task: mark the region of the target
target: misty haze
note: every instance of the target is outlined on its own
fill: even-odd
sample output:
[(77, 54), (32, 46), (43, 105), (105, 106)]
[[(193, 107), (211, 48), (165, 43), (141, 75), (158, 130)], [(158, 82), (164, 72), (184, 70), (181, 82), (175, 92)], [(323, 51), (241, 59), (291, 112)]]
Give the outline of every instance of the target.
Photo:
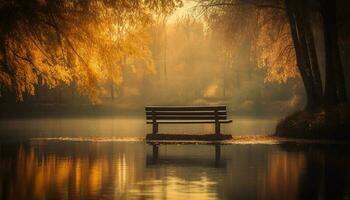
[(345, 0), (199, 0), (123, 0), (119, 1), (101, 0), (71, 1), (31, 0), (1, 0), (0, 8), (0, 199), (75, 199), (297, 199), (348, 199), (350, 195), (350, 159), (349, 155), (350, 107), (348, 101), (350, 93), (349, 69), (350, 37), (350, 4)]

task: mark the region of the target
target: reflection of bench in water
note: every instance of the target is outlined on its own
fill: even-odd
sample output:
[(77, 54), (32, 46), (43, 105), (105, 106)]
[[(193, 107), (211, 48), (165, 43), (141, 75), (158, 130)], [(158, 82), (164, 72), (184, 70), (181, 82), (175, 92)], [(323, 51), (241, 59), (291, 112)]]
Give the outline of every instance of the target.
[(207, 158), (197, 158), (182, 156), (174, 156), (169, 155), (165, 156), (159, 156), (159, 149), (161, 145), (152, 145), (152, 155), (147, 155), (146, 164), (146, 165), (150, 166), (155, 165), (171, 165), (192, 166), (197, 166), (218, 167), (226, 167), (226, 165), (225, 161), (221, 159), (221, 146), (219, 145), (209, 145), (215, 147), (215, 157), (206, 159)]
[[(145, 107), (146, 113), (147, 124), (152, 124), (152, 134), (148, 134), (145, 139), (154, 140), (162, 139), (175, 140), (216, 140), (229, 139), (233, 137), (230, 135), (222, 135), (220, 129), (220, 124), (225, 123), (230, 123), (233, 121), (227, 119), (227, 115), (226, 106), (149, 106)], [(158, 134), (158, 124), (215, 124), (215, 134), (205, 135), (180, 135)]]

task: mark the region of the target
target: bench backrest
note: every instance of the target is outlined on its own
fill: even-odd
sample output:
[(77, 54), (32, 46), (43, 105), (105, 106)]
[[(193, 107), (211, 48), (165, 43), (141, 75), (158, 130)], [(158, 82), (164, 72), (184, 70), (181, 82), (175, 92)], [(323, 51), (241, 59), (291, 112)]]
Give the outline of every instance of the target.
[(146, 115), (146, 119), (151, 121), (168, 120), (214, 120), (212, 121), (219, 120), (227, 120), (227, 115), (226, 106), (222, 105), (218, 106), (149, 106), (145, 107)]

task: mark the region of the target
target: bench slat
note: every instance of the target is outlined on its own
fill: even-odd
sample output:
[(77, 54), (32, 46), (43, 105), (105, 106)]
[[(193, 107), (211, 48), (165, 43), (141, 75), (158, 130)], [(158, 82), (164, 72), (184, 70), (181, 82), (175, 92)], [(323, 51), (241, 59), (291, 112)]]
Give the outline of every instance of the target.
[[(160, 121), (157, 121), (158, 124), (214, 124), (215, 122), (215, 120), (205, 120), (189, 121), (173, 120), (170, 121), (164, 120)], [(233, 121), (231, 120), (219, 120), (219, 123), (230, 123)], [(147, 121), (147, 124), (151, 124), (154, 122), (150, 121)]]
[(226, 110), (226, 106), (220, 105), (216, 106), (149, 106), (145, 107), (145, 110), (148, 111), (205, 111), (222, 110)]
[[(215, 112), (213, 111), (187, 111), (189, 112), (183, 111), (154, 111), (155, 115), (187, 115), (215, 115)], [(227, 115), (227, 112), (225, 111), (220, 111), (219, 110), (218, 115)], [(146, 115), (148, 115), (152, 116), (152, 111), (146, 111)]]
[(215, 106), (149, 106), (145, 107), (146, 115), (146, 124), (153, 124), (152, 134), (158, 134), (158, 128), (159, 124), (215, 124), (215, 134), (219, 136), (221, 132), (220, 129), (220, 124), (225, 123), (230, 123), (233, 121), (227, 119), (227, 113), (225, 105), (219, 105)]
[[(157, 116), (156, 114), (155, 119), (158, 120), (214, 120), (217, 118), (214, 116)], [(222, 120), (228, 119), (225, 117), (227, 116), (218, 116), (217, 119)], [(151, 116), (147, 116), (146, 118), (147, 120), (151, 120), (154, 118)]]

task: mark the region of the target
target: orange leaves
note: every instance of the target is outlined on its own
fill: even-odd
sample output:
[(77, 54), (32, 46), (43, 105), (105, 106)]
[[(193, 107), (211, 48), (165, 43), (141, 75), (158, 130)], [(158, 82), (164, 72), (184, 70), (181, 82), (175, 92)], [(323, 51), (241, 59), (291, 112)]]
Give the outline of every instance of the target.
[(269, 82), (274, 81), (281, 82), (279, 83), (285, 82), (290, 78), (295, 78), (299, 75), (297, 67), (296, 62), (295, 52), (291, 36), (289, 25), (287, 21), (283, 21), (285, 16), (282, 15), (278, 16), (279, 21), (273, 20), (267, 20), (270, 19), (277, 18), (275, 15), (279, 15), (276, 11), (272, 11), (268, 12), (265, 11), (260, 14), (259, 22), (259, 32), (258, 32), (256, 48), (258, 55), (258, 66), (268, 69), (265, 80)]
[[(152, 0), (146, 1), (118, 1), (114, 2), (102, 0), (92, 0), (72, 2), (63, 0), (49, 5), (46, 1), (28, 4), (21, 1), (17, 6), (23, 6), (24, 13), (18, 13), (9, 20), (12, 26), (4, 27), (0, 26), (0, 30), (7, 29), (0, 37), (1, 46), (0, 59), (2, 65), (0, 69), (0, 83), (6, 87), (13, 90), (21, 101), (25, 92), (34, 96), (36, 85), (41, 84), (51, 88), (75, 82), (78, 90), (81, 94), (90, 97), (93, 102), (97, 102), (102, 90), (102, 85), (111, 80), (115, 85), (120, 85), (123, 80), (123, 68), (131, 65), (138, 69), (134, 65), (146, 66), (150, 71), (155, 72), (149, 48), (149, 24), (153, 23), (154, 11), (168, 13), (181, 4), (179, 0), (159, 1)], [(0, 6), (7, 6), (11, 11), (13, 4)]]

